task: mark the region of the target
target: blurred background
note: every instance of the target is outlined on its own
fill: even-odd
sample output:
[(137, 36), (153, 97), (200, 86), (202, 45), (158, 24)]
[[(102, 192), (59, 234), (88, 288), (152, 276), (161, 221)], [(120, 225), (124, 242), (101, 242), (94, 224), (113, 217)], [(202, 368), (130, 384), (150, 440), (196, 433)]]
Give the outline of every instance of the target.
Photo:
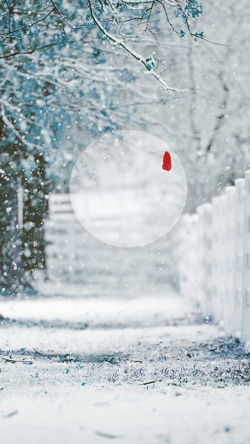
[(238, 177), (242, 177), (250, 162), (249, 140), (250, 136), (249, 117), (249, 6), (247, 2), (200, 2), (196, 0), (146, 3), (121, 1), (117, 3), (79, 1), (76, 5), (68, 1), (51, 2), (42, 6), (33, 0), (11, 0), (0, 5), (0, 67), (1, 108), (0, 127), (1, 146), (0, 195), (0, 247), (1, 295), (14, 295), (24, 290), (31, 294), (36, 291), (34, 281), (80, 283), (86, 293), (110, 292), (131, 294), (136, 291), (165, 292), (169, 286), (179, 286), (176, 274), (174, 228), (167, 236), (151, 245), (131, 251), (119, 249), (102, 244), (84, 231), (75, 219), (68, 196), (71, 172), (78, 157), (93, 140), (121, 129), (145, 131), (162, 139), (172, 147), (181, 160), (187, 176), (188, 192), (185, 210), (192, 213), (198, 205), (210, 200)]

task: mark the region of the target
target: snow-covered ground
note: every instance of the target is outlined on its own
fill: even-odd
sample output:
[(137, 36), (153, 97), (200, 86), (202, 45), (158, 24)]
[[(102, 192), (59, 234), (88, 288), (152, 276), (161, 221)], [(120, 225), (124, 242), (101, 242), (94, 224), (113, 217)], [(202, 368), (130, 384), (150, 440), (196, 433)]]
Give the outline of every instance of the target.
[(242, 345), (234, 338), (228, 338), (220, 328), (210, 324), (204, 324), (192, 307), (177, 295), (172, 293), (167, 297), (153, 297), (119, 300), (107, 298), (70, 299), (50, 298), (28, 300), (0, 301), (1, 325), (1, 354), (0, 393), (1, 444), (79, 443), (96, 444), (108, 442), (155, 444), (159, 443), (180, 444), (250, 444), (250, 427), (249, 416), (250, 400), (249, 375), (250, 361)]

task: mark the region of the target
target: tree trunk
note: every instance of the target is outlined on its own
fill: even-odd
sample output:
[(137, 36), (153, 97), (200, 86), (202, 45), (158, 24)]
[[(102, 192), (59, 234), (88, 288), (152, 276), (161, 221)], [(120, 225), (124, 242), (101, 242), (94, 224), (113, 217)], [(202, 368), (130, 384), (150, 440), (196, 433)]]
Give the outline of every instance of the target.
[(44, 227), (44, 221), (48, 212), (48, 181), (46, 177), (46, 162), (43, 154), (36, 153), (34, 156), (34, 168), (32, 169), (31, 176), (28, 180), (23, 179), (24, 197), (23, 230), (22, 238), (23, 250), (23, 263), (24, 269), (32, 275), (33, 270), (36, 269), (44, 270), (45, 276), (46, 278), (46, 254), (45, 249), (46, 245)]
[[(1, 144), (0, 161), (0, 293), (7, 295), (15, 294), (21, 291), (31, 291), (32, 273), (34, 269), (41, 269), (45, 271), (46, 278), (46, 266), (44, 220), (47, 215), (48, 209), (48, 181), (46, 178), (46, 161), (43, 153), (38, 153), (34, 148), (34, 153), (26, 152), (25, 148), (19, 143), (9, 143), (10, 136), (0, 117), (0, 140)], [(20, 218), (20, 208), (18, 208), (18, 190), (21, 184), (23, 187), (23, 226), (19, 228), (18, 214)], [(28, 160), (31, 166), (31, 171), (26, 171), (21, 164), (23, 159)]]
[(21, 241), (20, 230), (18, 224), (18, 175), (14, 163), (9, 154), (6, 152), (1, 154), (0, 187), (0, 267), (1, 271), (0, 280), (0, 291), (4, 293), (15, 293), (22, 287), (24, 282), (23, 277), (23, 273), (21, 257)]

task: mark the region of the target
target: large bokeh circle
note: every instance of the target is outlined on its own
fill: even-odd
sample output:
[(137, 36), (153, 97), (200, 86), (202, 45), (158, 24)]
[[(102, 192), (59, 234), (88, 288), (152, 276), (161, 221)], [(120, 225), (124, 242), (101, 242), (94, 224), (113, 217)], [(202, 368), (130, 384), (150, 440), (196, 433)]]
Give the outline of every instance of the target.
[[(70, 192), (73, 209), (79, 221), (91, 235), (103, 242), (112, 246), (132, 248), (147, 245), (163, 237), (176, 224), (185, 206), (187, 191), (187, 183), (184, 169), (177, 155), (169, 145), (155, 136), (141, 131), (123, 131), (106, 134), (93, 142), (85, 149), (76, 162), (73, 169), (70, 182)], [(170, 171), (162, 170), (163, 156), (167, 150), (171, 156), (172, 166)]]

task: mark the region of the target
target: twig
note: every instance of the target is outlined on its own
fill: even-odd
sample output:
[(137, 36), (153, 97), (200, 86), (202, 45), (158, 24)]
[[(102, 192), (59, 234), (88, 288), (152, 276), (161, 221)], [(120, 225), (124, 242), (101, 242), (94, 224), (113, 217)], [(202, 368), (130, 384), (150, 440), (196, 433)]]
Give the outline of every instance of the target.
[(34, 148), (34, 144), (31, 143), (26, 140), (24, 136), (23, 137), (10, 121), (7, 117), (5, 111), (4, 105), (2, 103), (1, 105), (1, 111), (2, 119), (6, 126), (11, 129), (17, 138), (25, 145), (30, 149), (32, 150)]
[(33, 349), (39, 356), (51, 358), (53, 357), (57, 358), (61, 356), (66, 359), (69, 354), (67, 353), (63, 355), (57, 354), (50, 354), (42, 353), (38, 351), (34, 348)]
[(8, 31), (10, 32), (0, 34), (0, 36), (7, 36), (11, 34), (13, 34), (17, 32), (22, 31), (29, 28), (34, 25), (45, 20), (55, 9), (54, 7), (48, 14), (41, 19), (40, 19), (21, 28), (19, 28), (13, 31)]
[(52, 44), (45, 45), (38, 47), (36, 47), (29, 51), (25, 52), (16, 52), (9, 54), (4, 55), (0, 57), (0, 59), (6, 59), (11, 57), (20, 56), (24, 56), (32, 54), (36, 51), (39, 50), (55, 46), (58, 44), (56, 43), (50, 43)]
[(33, 361), (32, 360), (28, 360), (25, 358), (21, 359), (17, 359), (13, 358), (5, 357), (2, 356), (2, 359), (7, 362), (17, 362), (28, 363), (33, 364)]

